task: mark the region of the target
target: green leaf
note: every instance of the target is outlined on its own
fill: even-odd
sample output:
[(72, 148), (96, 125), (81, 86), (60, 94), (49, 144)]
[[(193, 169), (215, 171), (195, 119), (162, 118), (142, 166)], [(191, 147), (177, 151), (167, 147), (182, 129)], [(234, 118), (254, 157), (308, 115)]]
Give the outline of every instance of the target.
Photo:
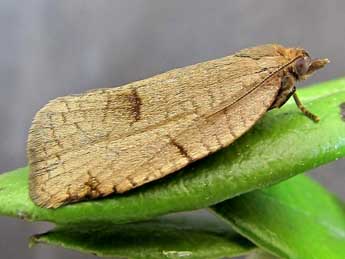
[(249, 239), (260, 247), (280, 257), (287, 258), (330, 258), (328, 259), (344, 258), (345, 254), (345, 206), (336, 198), (325, 190), (322, 186), (302, 174), (281, 183), (265, 189), (255, 191), (224, 202), (213, 206), (214, 211), (221, 216), (237, 231)]
[(344, 156), (345, 152), (345, 123), (342, 119), (339, 106), (345, 101), (345, 79), (340, 79), (321, 84), (313, 88), (298, 91), (302, 100), (309, 109), (319, 115), (322, 120), (318, 123), (314, 123), (307, 118), (290, 102), (281, 109), (268, 112), (260, 122), (246, 134), (230, 146), (170, 176), (141, 187), (122, 195), (114, 195), (108, 198), (84, 202), (66, 206), (55, 210), (39, 208), (32, 203), (28, 196), (27, 167), (0, 176), (0, 214), (11, 216), (17, 216), (32, 220), (50, 221), (59, 224), (98, 224), (98, 222), (121, 223), (143, 220), (168, 213), (207, 207), (238, 195), (244, 193), (271, 185), (312, 168)]
[(253, 252), (246, 256), (245, 259), (276, 259), (279, 258), (275, 256), (264, 251), (260, 250), (257, 250)]
[(76, 250), (81, 252), (92, 253), (102, 257), (108, 257), (142, 259), (181, 258), (196, 259), (217, 259), (225, 257), (231, 257), (246, 254), (256, 250), (256, 247), (249, 241), (235, 233), (226, 225), (220, 221), (213, 218), (202, 217), (181, 213), (180, 215), (168, 216), (147, 222), (118, 225), (111, 226), (107, 225), (100, 226), (98, 229), (91, 229), (65, 228), (58, 228), (53, 231), (32, 237), (32, 243), (42, 243), (60, 246)]

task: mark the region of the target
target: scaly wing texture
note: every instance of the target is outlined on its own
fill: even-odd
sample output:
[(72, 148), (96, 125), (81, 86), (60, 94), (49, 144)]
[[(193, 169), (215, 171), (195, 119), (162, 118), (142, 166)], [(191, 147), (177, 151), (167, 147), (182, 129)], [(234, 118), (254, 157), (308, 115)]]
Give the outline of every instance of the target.
[[(28, 156), (30, 168), (30, 196), (36, 204), (46, 207), (57, 207), (63, 204), (89, 198), (102, 197), (115, 192), (121, 193), (171, 173), (231, 143), (249, 129), (270, 107), (280, 87), (280, 77), (273, 74), (281, 67), (290, 61), (281, 54), (282, 47), (275, 45), (264, 46), (243, 50), (235, 55), (174, 70), (120, 87), (94, 90), (84, 94), (61, 97), (50, 102), (35, 115), (28, 139)], [(257, 85), (270, 75), (274, 75), (253, 91)]]

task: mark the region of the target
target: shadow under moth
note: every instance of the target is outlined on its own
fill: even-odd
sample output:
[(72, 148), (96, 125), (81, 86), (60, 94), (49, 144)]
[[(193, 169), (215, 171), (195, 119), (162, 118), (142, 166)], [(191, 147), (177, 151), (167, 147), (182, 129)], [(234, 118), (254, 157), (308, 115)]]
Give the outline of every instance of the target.
[(36, 114), (29, 132), (27, 150), (30, 169), (29, 180), (29, 188), (30, 196), (37, 205), (49, 208), (56, 208), (64, 204), (106, 196), (115, 193), (122, 193), (172, 173), (230, 144), (251, 128), (269, 109), (281, 107), (292, 95), (300, 111), (314, 121), (319, 121), (318, 117), (306, 109), (297, 97), (295, 85), (296, 81), (305, 79), (328, 63), (328, 59), (318, 59), (312, 60), (305, 50), (298, 48), (286, 48), (275, 43), (242, 50), (229, 56), (173, 70), (142, 80), (118, 87), (92, 90), (82, 94), (60, 97), (51, 101)]

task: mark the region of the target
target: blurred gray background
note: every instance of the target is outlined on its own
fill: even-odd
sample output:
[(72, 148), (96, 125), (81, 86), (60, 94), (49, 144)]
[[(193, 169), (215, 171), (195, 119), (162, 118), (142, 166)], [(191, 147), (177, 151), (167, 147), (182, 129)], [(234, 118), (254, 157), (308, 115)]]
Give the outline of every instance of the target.
[[(340, 0), (316, 1), (303, 1), (299, 0), (281, 1), (276, 0), (206, 1), (195, 0), (185, 1), (144, 1), (66, 0), (54, 1), (38, 0), (34, 1), (0, 0), (0, 173), (26, 165), (25, 149), (27, 132), (36, 111), (52, 98), (73, 93), (78, 93), (94, 88), (118, 85), (141, 79), (174, 68), (227, 55), (239, 49), (264, 43), (275, 42), (290, 46), (303, 46), (315, 57), (328, 57), (332, 63), (310, 80), (306, 84), (344, 76), (345, 46), (345, 1)], [(0, 217), (0, 258), (40, 258), (48, 259), (65, 257), (70, 258), (97, 258), (53, 247), (43, 246), (28, 249), (27, 240), (29, 235), (47, 229), (46, 225), (29, 223), (13, 219)], [(312, 175), (326, 185), (334, 192), (345, 199), (344, 178), (345, 161), (339, 161), (315, 170)]]

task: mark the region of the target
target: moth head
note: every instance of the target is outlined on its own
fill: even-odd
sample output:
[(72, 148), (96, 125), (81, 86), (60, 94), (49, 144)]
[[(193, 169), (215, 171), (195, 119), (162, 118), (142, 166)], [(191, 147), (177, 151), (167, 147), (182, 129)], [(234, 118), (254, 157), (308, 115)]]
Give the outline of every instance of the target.
[(295, 76), (297, 80), (304, 80), (311, 76), (315, 71), (320, 69), (324, 67), (325, 65), (329, 63), (329, 59), (316, 59), (312, 60), (309, 55), (305, 52), (301, 57), (297, 58), (292, 67), (292, 71)]

